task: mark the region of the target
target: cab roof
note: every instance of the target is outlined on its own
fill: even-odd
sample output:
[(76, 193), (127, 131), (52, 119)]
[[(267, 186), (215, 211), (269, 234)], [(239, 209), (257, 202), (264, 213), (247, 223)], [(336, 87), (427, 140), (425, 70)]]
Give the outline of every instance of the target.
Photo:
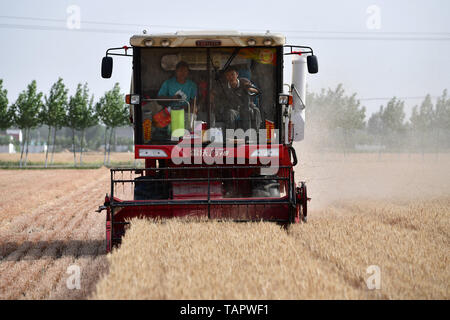
[(179, 31), (174, 33), (156, 34), (149, 34), (133, 35), (130, 39), (130, 45), (137, 47), (215, 47), (238, 46), (242, 47), (253, 46), (281, 46), (285, 44), (285, 35), (267, 32), (265, 33), (243, 33), (236, 31)]

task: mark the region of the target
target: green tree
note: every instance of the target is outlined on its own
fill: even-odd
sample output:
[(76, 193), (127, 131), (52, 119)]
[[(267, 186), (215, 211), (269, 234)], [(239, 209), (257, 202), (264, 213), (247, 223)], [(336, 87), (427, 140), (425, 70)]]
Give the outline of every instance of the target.
[[(80, 141), (81, 145), (80, 152), (80, 165), (82, 165), (82, 159), (85, 136), (86, 129), (98, 124), (98, 118), (94, 106), (94, 97), (93, 94), (88, 104), (84, 104), (80, 105), (80, 113), (81, 111), (78, 127), (79, 130), (81, 130), (81, 137)], [(88, 93), (87, 86), (86, 88), (86, 94)]]
[(101, 122), (106, 126), (106, 130), (109, 130), (109, 141), (107, 141), (107, 131), (105, 131), (105, 145), (104, 164), (106, 164), (106, 147), (108, 144), (108, 158), (107, 163), (110, 164), (110, 149), (112, 138), (113, 133), (115, 128), (126, 125), (129, 120), (129, 112), (127, 106), (124, 101), (124, 95), (120, 93), (120, 87), (118, 83), (116, 83), (113, 88), (105, 93), (100, 99), (96, 105), (97, 114)]
[(394, 132), (401, 132), (404, 128), (405, 124), (404, 123), (405, 116), (404, 109), (404, 101), (400, 101), (394, 96), (387, 104), (382, 113), (381, 117), (383, 124), (383, 129), (389, 131), (389, 133)]
[(74, 156), (74, 166), (76, 166), (76, 150), (75, 135), (75, 131), (81, 129), (81, 124), (83, 116), (83, 110), (89, 102), (87, 83), (84, 84), (84, 86), (80, 83), (77, 87), (75, 95), (71, 96), (69, 100), (66, 116), (65, 126), (71, 129), (72, 137), (72, 149)]
[[(437, 154), (439, 154), (441, 142), (440, 144), (440, 138), (443, 133), (449, 135), (450, 123), (450, 98), (447, 98), (447, 89), (445, 89), (442, 94), (437, 100), (434, 112), (434, 121), (436, 133), (436, 140)], [(446, 141), (449, 141), (449, 137), (447, 137)]]
[(374, 112), (369, 119), (367, 125), (367, 129), (370, 134), (375, 135), (380, 135), (383, 131), (383, 124), (381, 116), (383, 113), (383, 106), (380, 106), (379, 110), (378, 112)]
[(433, 104), (431, 100), (431, 96), (428, 94), (425, 98), (420, 107), (414, 106), (410, 119), (411, 126), (413, 131), (416, 135), (420, 135), (420, 147), (422, 151), (422, 155), (424, 155), (426, 143), (427, 138), (434, 125), (435, 115)]
[(341, 100), (339, 112), (336, 115), (334, 120), (335, 122), (335, 127), (342, 129), (344, 134), (344, 155), (347, 148), (349, 136), (353, 134), (356, 129), (365, 129), (365, 107), (362, 107), (359, 100), (356, 100), (356, 93), (351, 96), (347, 97), (343, 97)]
[(40, 120), (39, 116), (43, 104), (42, 99), (43, 94), (41, 92), (37, 93), (37, 87), (36, 82), (34, 79), (28, 86), (26, 90), (22, 91), (14, 104), (12, 108), (14, 113), (14, 124), (20, 129), (25, 132), (23, 142), (21, 148), (20, 167), (22, 167), (22, 163), (24, 148), (26, 149), (25, 166), (27, 165), (28, 148), (30, 137), (30, 130), (40, 125)]
[(406, 128), (404, 121), (405, 117), (404, 106), (404, 101), (399, 100), (394, 96), (387, 104), (383, 109), (381, 116), (382, 126), (382, 135), (381, 135), (383, 142), (381, 143), (397, 147), (401, 145), (399, 142), (400, 141), (399, 136), (404, 133)]
[(57, 82), (55, 82), (52, 86), (48, 97), (46, 96), (40, 116), (42, 124), (48, 125), (47, 149), (46, 152), (45, 163), (45, 167), (47, 167), (48, 159), (48, 154), (50, 143), (51, 132), (53, 128), (54, 133), (53, 137), (52, 158), (51, 162), (53, 162), (53, 157), (55, 146), (56, 137), (56, 133), (57, 129), (61, 127), (65, 119), (65, 110), (67, 106), (68, 96), (68, 90), (65, 86), (62, 78), (58, 78)]
[[(343, 85), (339, 84), (334, 90), (329, 88), (326, 92), (323, 88), (319, 94), (307, 94), (306, 100), (308, 106), (306, 110), (307, 127), (317, 132), (313, 136), (323, 137), (326, 131), (330, 132), (331, 139), (336, 139), (336, 131), (341, 130), (343, 134), (344, 155), (348, 144), (349, 137), (353, 134), (355, 130), (365, 128), (365, 107), (360, 105), (360, 101), (356, 99), (356, 93), (350, 96), (346, 95)], [(335, 141), (326, 141), (330, 145), (335, 145)]]
[(3, 81), (4, 80), (0, 79), (0, 130), (4, 130), (10, 128), (13, 124), (13, 114), (12, 109), (8, 107), (7, 89), (3, 89)]

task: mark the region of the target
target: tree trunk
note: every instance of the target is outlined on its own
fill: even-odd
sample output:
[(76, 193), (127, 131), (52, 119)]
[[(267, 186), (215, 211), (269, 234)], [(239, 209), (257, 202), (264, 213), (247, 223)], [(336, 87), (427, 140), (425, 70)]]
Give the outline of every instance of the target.
[(348, 136), (347, 138), (348, 133), (346, 129), (343, 130), (344, 138), (344, 143), (343, 150), (344, 158), (346, 157), (347, 141)]
[(422, 158), (422, 162), (424, 159), (424, 144), (425, 138), (424, 134), (425, 136), (424, 130), (422, 130), (421, 139), (421, 144)]
[(106, 161), (107, 145), (107, 135), (108, 127), (106, 127), (105, 130), (104, 148), (104, 163), (102, 164), (106, 165)]
[(76, 168), (76, 157), (75, 142), (75, 131), (76, 130), (72, 129), (72, 139), (73, 137), (72, 141), (73, 139), (72, 143), (73, 142), (72, 146), (74, 157), (74, 165)]
[(28, 128), (27, 132), (26, 147), (25, 162), (24, 164), (26, 168), (27, 165), (28, 150), (29, 142), (30, 130), (32, 129)]
[(45, 168), (47, 168), (48, 158), (48, 153), (50, 140), (51, 134), (51, 126), (48, 127), (49, 133), (48, 131), (47, 146), (46, 151), (45, 164)]
[(111, 128), (110, 130), (110, 134), (108, 146), (108, 165), (110, 165), (110, 160), (111, 144), (112, 136), (114, 129), (115, 128)]
[(22, 163), (24, 150), (26, 138), (26, 130), (27, 130), (26, 128), (22, 137), (23, 139), (22, 138), (21, 149), (21, 153), (20, 162), (19, 166), (22, 167)]
[(116, 152), (117, 146), (117, 140), (116, 131), (114, 128), (114, 145), (113, 152)]
[(384, 136), (382, 132), (380, 135), (380, 141), (379, 139), (380, 143), (379, 148), (378, 158), (379, 162), (381, 160), (382, 148), (384, 140), (383, 138)]
[(81, 143), (80, 158), (80, 167), (82, 164), (82, 158), (83, 152), (83, 148), (84, 144), (83, 146), (84, 140), (85, 131), (83, 128), (81, 138)]
[(57, 129), (56, 126), (53, 128), (54, 130), (53, 142), (52, 149), (51, 159), (50, 163), (53, 164), (54, 158), (55, 147), (56, 141), (56, 133)]
[(439, 127), (435, 130), (437, 131), (436, 144), (436, 161), (440, 160), (439, 159), (440, 148), (439, 141), (440, 133), (440, 129)]

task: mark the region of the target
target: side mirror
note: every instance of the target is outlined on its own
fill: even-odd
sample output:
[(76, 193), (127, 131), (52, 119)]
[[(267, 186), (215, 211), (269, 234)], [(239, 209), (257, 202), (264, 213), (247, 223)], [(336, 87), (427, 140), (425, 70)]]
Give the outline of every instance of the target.
[(105, 56), (102, 60), (101, 72), (102, 78), (110, 78), (112, 73), (113, 65), (113, 61), (112, 57)]
[(307, 55), (307, 64), (308, 72), (312, 74), (318, 73), (318, 63), (317, 56), (313, 55), (309, 55), (308, 57)]

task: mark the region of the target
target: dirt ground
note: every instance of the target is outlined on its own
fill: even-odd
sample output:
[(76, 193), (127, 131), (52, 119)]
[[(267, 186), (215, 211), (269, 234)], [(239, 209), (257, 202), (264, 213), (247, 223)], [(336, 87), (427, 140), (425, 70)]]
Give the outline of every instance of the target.
[[(307, 181), (310, 200), (309, 223), (294, 226), (287, 232), (271, 224), (231, 225), (170, 223), (165, 225), (144, 223), (129, 231), (122, 247), (109, 256), (104, 254), (105, 214), (94, 213), (109, 189), (109, 172), (106, 168), (90, 170), (0, 170), (0, 299), (66, 299), (105, 298), (109, 283), (113, 285), (123, 263), (135, 272), (155, 268), (145, 273), (139, 284), (153, 286), (149, 298), (265, 298), (269, 299), (330, 298), (380, 299), (413, 298), (450, 298), (449, 250), (450, 246), (450, 155), (364, 154), (316, 154), (298, 149), (299, 164), (296, 168), (297, 179)], [(381, 290), (368, 290), (366, 281), (370, 275), (367, 271), (369, 266), (378, 266), (381, 271)], [(81, 269), (81, 288), (71, 290), (66, 286), (73, 264)], [(132, 238), (143, 232), (144, 228), (151, 228), (151, 241), (161, 241), (157, 246), (141, 246)], [(129, 252), (133, 245), (135, 253), (152, 254), (152, 265), (146, 265), (142, 258), (132, 260)], [(133, 298), (139, 285), (135, 282), (120, 292), (129, 292), (128, 298)], [(233, 263), (222, 265), (218, 263), (235, 251)], [(207, 275), (195, 271), (195, 266), (211, 266)], [(211, 245), (218, 237), (223, 239), (211, 250)], [(282, 275), (269, 280), (274, 273)], [(200, 253), (209, 248), (208, 255)], [(198, 252), (189, 257), (187, 252)]]

